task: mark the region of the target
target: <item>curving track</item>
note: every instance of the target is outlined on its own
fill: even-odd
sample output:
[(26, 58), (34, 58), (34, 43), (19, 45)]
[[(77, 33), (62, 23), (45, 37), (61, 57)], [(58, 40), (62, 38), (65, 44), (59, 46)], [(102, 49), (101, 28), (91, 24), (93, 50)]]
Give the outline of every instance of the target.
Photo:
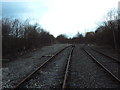
[(119, 84), (120, 82), (120, 70), (119, 72), (120, 68), (120, 61), (117, 59), (113, 57), (107, 55), (102, 52), (99, 51), (88, 47), (83, 49), (91, 58), (105, 70), (107, 71), (105, 72), (108, 72)]
[[(114, 88), (118, 88), (120, 83), (120, 74), (119, 72), (120, 68), (120, 64), (119, 60), (113, 58), (113, 57), (106, 55), (103, 53), (99, 51), (94, 49), (87, 46), (86, 47), (83, 45), (71, 45), (64, 48), (58, 52), (54, 55), (47, 55), (47, 57), (44, 63), (37, 68), (27, 76), (18, 83), (16, 85), (15, 84), (13, 89), (26, 88), (47, 88), (45, 89), (52, 88), (67, 89), (76, 88)], [(46, 57), (45, 55), (44, 57)], [(43, 58), (42, 56), (41, 58)]]
[(107, 57), (116, 61), (120, 63), (120, 60), (117, 60), (119, 59), (112, 56), (105, 54), (105, 53), (95, 49), (91, 48), (93, 50)]
[[(64, 74), (62, 78), (63, 82), (62, 84), (64, 84), (60, 87), (58, 88), (65, 88), (65, 86), (67, 78), (67, 74), (69, 66), (70, 60), (71, 59), (73, 50), (75, 46), (73, 45), (66, 47), (65, 48), (61, 50), (57, 53), (51, 57), (47, 60), (39, 67), (26, 77), (22, 80), (16, 85), (15, 84), (14, 89), (22, 88), (26, 88), (27, 85), (30, 80), (34, 77), (37, 77), (35, 76), (39, 71), (40, 73), (40, 70), (47, 68), (49, 71), (49, 64), (51, 64), (53, 66), (54, 63), (57, 63), (56, 60), (57, 62), (56, 57), (57, 57), (67, 49), (70, 49), (68, 54), (66, 63), (68, 63), (63, 66), (67, 69), (64, 70), (64, 68), (61, 69), (63, 69), (65, 73), (62, 74)], [(65, 60), (63, 60), (64, 62), (65, 64)], [(55, 62), (54, 60), (55, 58)], [(57, 66), (56, 68), (58, 68)]]
[[(87, 55), (87, 54), (83, 49), (84, 45), (76, 45), (76, 48), (74, 49), (72, 59), (70, 65), (68, 78), (66, 87), (70, 89), (79, 88), (118, 88), (120, 84), (119, 82), (114, 79), (111, 75), (98, 65), (95, 61), (91, 59), (91, 57)], [(101, 56), (99, 55), (96, 59), (100, 58), (104, 58), (102, 59), (104, 62), (105, 58), (101, 55)], [(91, 50), (90, 54), (91, 53), (93, 53), (93, 51), (87, 47), (85, 49), (90, 51)], [(96, 56), (94, 52), (95, 57)]]

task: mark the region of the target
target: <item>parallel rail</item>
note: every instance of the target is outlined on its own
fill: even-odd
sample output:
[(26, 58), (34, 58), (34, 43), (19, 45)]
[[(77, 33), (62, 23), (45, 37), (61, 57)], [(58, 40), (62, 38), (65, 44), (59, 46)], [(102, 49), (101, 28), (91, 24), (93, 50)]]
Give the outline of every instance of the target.
[(104, 53), (95, 49), (91, 48), (93, 50), (107, 57), (120, 63), (120, 60), (117, 59)]
[(75, 47), (76, 46), (73, 46), (68, 58), (67, 64), (64, 77), (62, 88), (64, 90), (66, 87), (67, 79), (69, 70), (70, 62), (73, 52), (73, 51)]
[(109, 70), (101, 63), (91, 54), (86, 50), (83, 48), (84, 51), (97, 63), (105, 70), (118, 82), (120, 83), (120, 79), (117, 77)]
[(25, 83), (25, 82), (29, 80), (32, 75), (33, 75), (44, 66), (54, 58), (64, 50), (69, 47), (73, 46), (74, 45), (69, 45), (71, 46), (68, 46), (64, 48), (51, 57), (47, 60), (41, 65), (37, 68), (31, 73), (21, 81), (16, 85), (12, 88), (16, 89), (21, 88), (19, 87)]

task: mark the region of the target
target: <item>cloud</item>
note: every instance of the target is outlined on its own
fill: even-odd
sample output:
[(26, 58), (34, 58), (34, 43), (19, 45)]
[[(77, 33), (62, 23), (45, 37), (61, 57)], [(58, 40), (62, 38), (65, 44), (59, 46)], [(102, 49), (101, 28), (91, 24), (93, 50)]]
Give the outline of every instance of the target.
[[(7, 2), (3, 3), (3, 15), (10, 16), (10, 15), (17, 16), (21, 17), (28, 18), (28, 17), (38, 19), (40, 24), (42, 25), (42, 27), (49, 31), (55, 36), (56, 36), (62, 33), (65, 34), (71, 35), (71, 36), (75, 35), (79, 30), (80, 33), (84, 33), (86, 29), (87, 30), (95, 30), (96, 26), (97, 27), (96, 23), (103, 20), (103, 17), (108, 11), (109, 10), (114, 7), (117, 7), (117, 4), (119, 0), (34, 0), (36, 1), (30, 0), (31, 1), (25, 0), (23, 2), (19, 0), (18, 0), (17, 1), (16, 3), (15, 0), (11, 0), (11, 4), (10, 2)], [(21, 2), (19, 3), (18, 1), (19, 1)]]
[(29, 18), (33, 18), (38, 19), (40, 16), (41, 18), (43, 14), (44, 16), (44, 12), (45, 12), (49, 9), (45, 6), (41, 4), (43, 3), (37, 2), (2, 2), (2, 13), (3, 17), (9, 17), (22, 18), (26, 18), (24, 19)]
[[(27, 13), (28, 9), (27, 11), (27, 7), (25, 10), (25, 4), (23, 3), (17, 3), (5, 2), (7, 3), (2, 3), (2, 12), (3, 16), (11, 15), (14, 14), (12, 15), (19, 14), (25, 12)], [(21, 6), (22, 4), (22, 8)]]
[(101, 21), (106, 12), (111, 8), (115, 7), (116, 4), (117, 6), (117, 1), (119, 0), (114, 1), (116, 0), (85, 0), (55, 0), (53, 6), (49, 7), (52, 8), (44, 15), (40, 21), (39, 21), (42, 26), (48, 30), (53, 34), (56, 36), (60, 34), (60, 33), (73, 34), (73, 35), (77, 33), (79, 31), (80, 33), (84, 33), (86, 28), (87, 29), (95, 30), (97, 21)]

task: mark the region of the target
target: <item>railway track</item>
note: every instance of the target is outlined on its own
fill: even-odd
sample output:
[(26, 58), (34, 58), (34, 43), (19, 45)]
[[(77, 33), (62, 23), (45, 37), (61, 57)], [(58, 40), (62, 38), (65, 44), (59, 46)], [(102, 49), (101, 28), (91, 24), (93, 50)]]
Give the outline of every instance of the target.
[(101, 52), (97, 50), (90, 48), (86, 47), (88, 48), (84, 47), (83, 49), (94, 61), (98, 64), (107, 72), (119, 83), (120, 83), (120, 70), (119, 72), (120, 68), (120, 64), (119, 60), (116, 59)]
[(31, 73), (18, 83), (14, 86), (14, 90), (15, 89), (21, 88), (21, 86), (30, 80), (33, 75), (34, 75), (43, 68), (43, 67), (48, 65), (48, 63), (49, 63), (54, 59), (55, 59), (56, 56), (59, 56), (60, 53), (66, 49), (70, 47), (71, 48), (71, 52), (70, 50), (68, 58), (67, 61), (67, 63), (65, 67), (66, 67), (65, 70), (64, 77), (62, 85), (61, 89), (62, 87), (64, 89), (65, 88), (67, 79), (69, 66), (70, 65), (70, 61), (72, 56), (73, 50), (75, 46), (73, 45), (69, 45), (71, 46), (68, 46), (64, 48), (54, 55), (52, 56), (47, 60), (39, 67), (37, 68)]
[(116, 58), (108, 55), (103, 52), (97, 50), (90, 47), (91, 49), (103, 55), (116, 61), (120, 63), (120, 60), (119, 60)]
[(65, 89), (66, 88), (66, 84), (68, 75), (69, 70), (70, 62), (73, 52), (73, 50), (75, 46), (74, 46), (71, 51), (69, 55), (66, 67), (65, 72), (64, 78), (62, 86), (62, 89)]

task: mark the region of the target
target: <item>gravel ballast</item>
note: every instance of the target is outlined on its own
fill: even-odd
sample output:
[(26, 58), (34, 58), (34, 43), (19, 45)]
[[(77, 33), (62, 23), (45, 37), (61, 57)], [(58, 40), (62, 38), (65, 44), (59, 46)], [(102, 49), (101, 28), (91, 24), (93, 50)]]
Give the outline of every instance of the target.
[(92, 47), (91, 45), (91, 47), (104, 53), (107, 55), (111, 56), (119, 60), (120, 60), (120, 53), (119, 52), (112, 48), (99, 47), (98, 46), (96, 47)]
[(119, 83), (118, 83), (112, 78), (111, 77), (108, 73), (92, 60), (92, 59), (80, 48), (84, 46), (81, 45), (76, 45), (76, 48), (74, 50), (72, 59), (70, 65), (70, 70), (67, 83), (67, 87), (72, 88), (117, 88), (119, 87)]
[(53, 44), (55, 45), (43, 47), (42, 49), (32, 52), (16, 59), (16, 60), (6, 63), (4, 63), (2, 70), (2, 88), (13, 88), (13, 86), (17, 83), (23, 78), (27, 75), (29, 74), (35, 69), (39, 66), (46, 60), (50, 57), (45, 57), (41, 58), (41, 56), (46, 55), (53, 55), (59, 51), (60, 50), (69, 45), (71, 44)]
[(97, 52), (89, 48), (86, 49), (97, 59), (98, 63), (99, 62), (111, 72), (117, 77), (120, 79), (120, 74), (119, 73), (120, 67), (120, 63), (112, 59), (100, 54)]
[(37, 72), (32, 78), (30, 81), (25, 84), (24, 88), (58, 88), (60, 89), (63, 82), (64, 73), (67, 60), (69, 53), (71, 49), (71, 47), (68, 48), (62, 52), (51, 61), (42, 69)]
[[(70, 64), (67, 81), (66, 87), (73, 89), (74, 88), (120, 88), (119, 86), (120, 84), (116, 82), (116, 80), (115, 79), (111, 77), (111, 75), (102, 68), (93, 60), (89, 57), (85, 51), (83, 51), (84, 44), (77, 44), (74, 49), (73, 52), (72, 58)], [(7, 63), (4, 63), (3, 67), (1, 68), (2, 72), (2, 81), (3, 79), (2, 86), (4, 88), (11, 88), (19, 82), (25, 77), (29, 74), (39, 66), (53, 55), (54, 55), (59, 51), (65, 47), (70, 45), (72, 44), (55, 44), (51, 46), (46, 46), (41, 49), (37, 50), (33, 52), (27, 53), (27, 54), (20, 57), (15, 60), (11, 61)], [(55, 88), (59, 88), (62, 86), (64, 75), (65, 67), (67, 60), (69, 52), (70, 54), (71, 47), (70, 47), (66, 49), (52, 60), (44, 66), (44, 68), (39, 70), (38, 72), (31, 77), (29, 82), (25, 83), (26, 84), (22, 86), (25, 88), (43, 88), (48, 89)], [(103, 57), (97, 55), (98, 54), (92, 53), (96, 56), (98, 56), (99, 59), (103, 59), (105, 61)], [(112, 67), (117, 66), (113, 64), (109, 64)], [(41, 57), (44, 56), (46, 57)]]

